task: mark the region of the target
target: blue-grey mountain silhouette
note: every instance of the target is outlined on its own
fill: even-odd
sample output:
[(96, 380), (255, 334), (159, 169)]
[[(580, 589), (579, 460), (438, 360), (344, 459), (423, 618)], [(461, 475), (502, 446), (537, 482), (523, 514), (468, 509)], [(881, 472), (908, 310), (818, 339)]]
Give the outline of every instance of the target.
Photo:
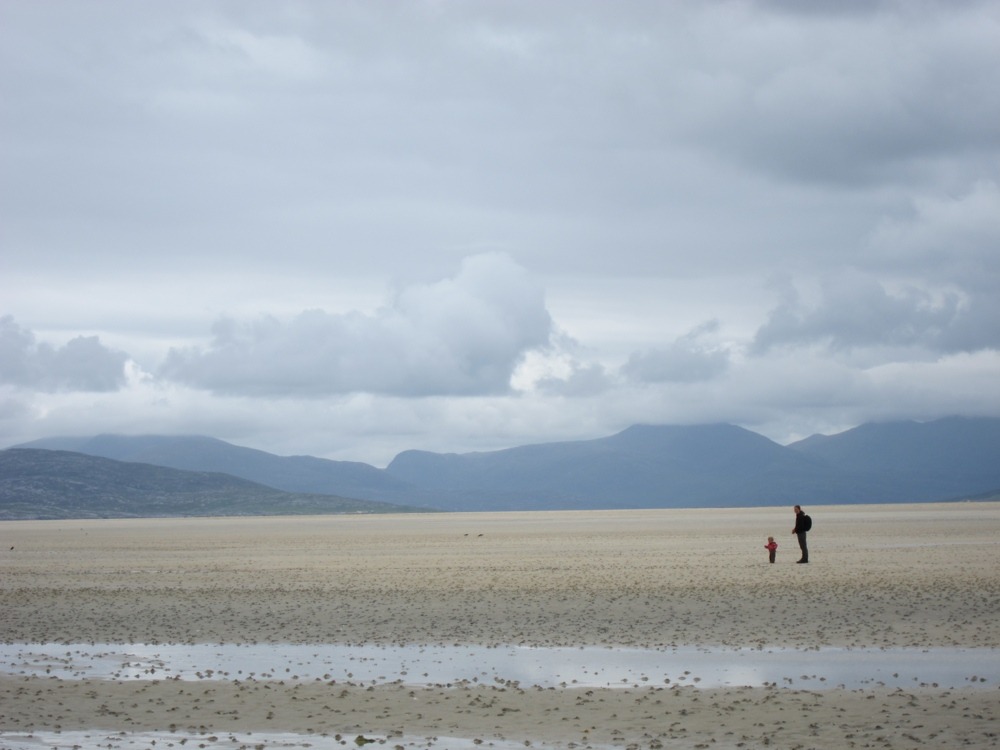
[(54, 438), (27, 443), (23, 447), (69, 450), (126, 461), (137, 461), (191, 471), (223, 472), (283, 491), (336, 495), (432, 509), (485, 511), (510, 510), (750, 506), (829, 503), (877, 503), (940, 501), (990, 495), (1000, 488), (1000, 419), (955, 417), (928, 422), (869, 423), (833, 436), (815, 436), (785, 447), (753, 432), (728, 424), (684, 426), (637, 425), (611, 436), (596, 439), (525, 445), (497, 451), (466, 453), (401, 452), (384, 470), (362, 463), (301, 456), (283, 457), (205, 437), (107, 435), (85, 438)]

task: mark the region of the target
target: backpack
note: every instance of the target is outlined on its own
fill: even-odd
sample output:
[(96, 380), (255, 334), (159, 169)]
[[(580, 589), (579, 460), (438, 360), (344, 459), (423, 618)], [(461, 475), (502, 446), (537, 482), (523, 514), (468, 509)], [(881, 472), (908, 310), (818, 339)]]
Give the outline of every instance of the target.
[(807, 532), (811, 531), (812, 527), (812, 520), (810, 516), (804, 513), (803, 512), (801, 520), (801, 524), (802, 530)]

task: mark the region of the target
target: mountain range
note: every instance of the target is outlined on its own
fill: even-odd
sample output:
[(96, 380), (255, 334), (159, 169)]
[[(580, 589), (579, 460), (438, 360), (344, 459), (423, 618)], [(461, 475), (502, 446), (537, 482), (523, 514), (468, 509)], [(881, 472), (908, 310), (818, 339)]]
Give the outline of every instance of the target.
[(0, 452), (0, 520), (29, 519), (279, 515), (409, 512), (418, 509), (332, 495), (287, 492), (222, 473), (179, 470), (150, 464), (118, 461), (82, 453), (47, 449), (14, 448)]
[[(488, 452), (444, 454), (413, 450), (403, 451), (384, 470), (359, 462), (336, 461), (307, 456), (282, 457), (203, 436), (108, 436), (40, 439), (5, 451), (66, 451), (123, 463), (166, 467), (181, 471), (231, 475), (275, 491), (316, 496), (337, 496), (425, 509), (463, 511), (756, 506), (801, 503), (883, 503), (940, 501), (1000, 495), (1000, 419), (951, 417), (929, 422), (871, 423), (831, 436), (816, 435), (786, 447), (741, 427), (727, 424), (685, 426), (636, 425), (614, 435), (591, 440), (535, 444)], [(4, 500), (8, 469), (0, 460), (0, 511)]]

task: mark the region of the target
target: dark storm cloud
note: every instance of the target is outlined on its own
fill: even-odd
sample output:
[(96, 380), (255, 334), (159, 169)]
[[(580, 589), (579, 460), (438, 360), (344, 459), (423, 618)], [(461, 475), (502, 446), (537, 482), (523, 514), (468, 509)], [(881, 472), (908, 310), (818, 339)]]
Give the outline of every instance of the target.
[(492, 254), (468, 258), (455, 278), (401, 289), (389, 305), (372, 314), (330, 314), (320, 310), (305, 311), (286, 323), (268, 316), (247, 323), (224, 319), (215, 324), (209, 348), (172, 349), (160, 373), (166, 378), (219, 393), (264, 396), (318, 396), (341, 393), (364, 392), (405, 396), (498, 394), (508, 392), (512, 373), (527, 351), (547, 345), (552, 325), (541, 290), (522, 269), (504, 255)]
[(11, 316), (5, 316), (0, 319), (0, 383), (41, 391), (115, 391), (125, 383), (124, 367), (128, 357), (124, 353), (111, 350), (104, 346), (96, 336), (77, 336), (60, 347), (37, 341), (33, 333), (19, 326)]

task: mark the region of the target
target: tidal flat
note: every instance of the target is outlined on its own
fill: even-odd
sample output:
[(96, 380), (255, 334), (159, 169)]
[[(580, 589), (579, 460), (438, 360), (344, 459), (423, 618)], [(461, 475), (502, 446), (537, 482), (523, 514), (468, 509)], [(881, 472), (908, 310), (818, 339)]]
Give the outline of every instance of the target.
[[(327, 747), (370, 740), (394, 747), (731, 747), (1000, 746), (996, 707), (1000, 702), (1000, 503), (958, 504), (806, 507), (814, 519), (810, 565), (798, 565), (790, 508), (773, 508), (429, 515), (8, 522), (0, 524), (0, 655), (0, 746), (16, 747), (178, 746), (190, 742), (208, 747)], [(763, 545), (770, 534), (779, 541), (777, 563), (769, 565)]]

